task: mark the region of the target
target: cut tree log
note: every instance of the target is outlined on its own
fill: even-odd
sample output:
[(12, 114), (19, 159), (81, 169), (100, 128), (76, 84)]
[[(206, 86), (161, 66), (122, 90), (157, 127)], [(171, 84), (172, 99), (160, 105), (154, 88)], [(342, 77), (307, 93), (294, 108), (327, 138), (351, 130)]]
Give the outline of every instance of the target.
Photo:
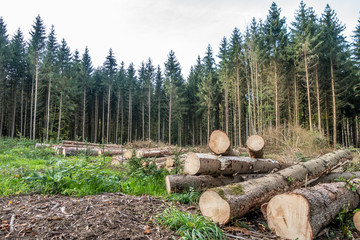
[(68, 156), (72, 156), (82, 154), (84, 154), (88, 156), (98, 156), (98, 149), (82, 148), (75, 147), (71, 148), (69, 147), (65, 147), (67, 148), (62, 148), (62, 153), (64, 157)]
[(258, 178), (264, 176), (264, 174), (239, 174), (233, 177), (231, 176), (219, 176), (215, 177), (210, 175), (201, 175), (197, 176), (189, 175), (170, 175), (166, 176), (165, 181), (166, 185), (166, 189), (169, 194), (176, 192), (180, 192), (187, 191), (191, 188), (202, 191), (209, 188), (227, 185), (232, 183), (236, 183), (244, 181), (249, 179)]
[(47, 148), (51, 147), (51, 144), (40, 143), (36, 143), (35, 146), (35, 148)]
[(146, 158), (159, 157), (163, 157), (169, 155), (173, 155), (175, 150), (176, 150), (175, 148), (167, 147), (167, 148), (149, 149), (139, 149), (135, 151), (135, 156), (138, 158)]
[(249, 152), (250, 157), (255, 158), (263, 158), (264, 152), (265, 142), (263, 138), (261, 136), (257, 135), (253, 135), (249, 137), (246, 142), (247, 148), (248, 154)]
[(131, 150), (126, 150), (123, 155), (125, 159), (129, 159), (132, 158), (134, 154), (132, 153), (135, 151)]
[(329, 183), (334, 182), (342, 178), (346, 180), (348, 180), (352, 178), (360, 178), (360, 172), (337, 172), (335, 173), (331, 173), (320, 178), (309, 184), (312, 186), (314, 186), (320, 183)]
[(223, 131), (220, 130), (216, 130), (212, 132), (209, 139), (209, 143), (208, 145), (211, 151), (216, 154), (219, 155), (233, 155), (233, 152), (231, 148), (231, 142), (227, 134)]
[(186, 174), (193, 175), (197, 175), (201, 174), (206, 175), (232, 175), (238, 173), (268, 173), (275, 169), (281, 169), (281, 163), (275, 160), (267, 159), (255, 159), (248, 157), (226, 156), (219, 156), (211, 154), (189, 153), (185, 161), (184, 172)]
[[(356, 208), (360, 201), (359, 195), (356, 191), (352, 191), (346, 187), (344, 187), (344, 182), (337, 182), (335, 183), (328, 183), (320, 184), (310, 188), (297, 189), (290, 193), (286, 193), (278, 195), (272, 198), (267, 205), (266, 211), (267, 213), (267, 222), (270, 229), (278, 236), (282, 238), (289, 239), (310, 240), (316, 237), (320, 230), (332, 221), (344, 207), (352, 210)], [(351, 185), (359, 189), (358, 178), (357, 181), (351, 181)]]
[(360, 233), (360, 211), (358, 211), (354, 214), (353, 219), (353, 221), (354, 225), (358, 232), (359, 231)]
[(125, 150), (117, 149), (101, 149), (101, 147), (98, 151), (98, 155), (110, 156), (121, 155), (127, 150), (123, 149)]
[(227, 223), (233, 218), (238, 218), (245, 215), (252, 210), (258, 208), (264, 203), (268, 201), (274, 196), (301, 187), (305, 182), (319, 177), (332, 171), (332, 169), (345, 160), (353, 159), (349, 150), (340, 150), (322, 156), (318, 158), (286, 168), (275, 173), (268, 174), (263, 177), (242, 182), (215, 188), (208, 190), (201, 195), (199, 202), (200, 209), (203, 215), (209, 217), (214, 221), (221, 224)]

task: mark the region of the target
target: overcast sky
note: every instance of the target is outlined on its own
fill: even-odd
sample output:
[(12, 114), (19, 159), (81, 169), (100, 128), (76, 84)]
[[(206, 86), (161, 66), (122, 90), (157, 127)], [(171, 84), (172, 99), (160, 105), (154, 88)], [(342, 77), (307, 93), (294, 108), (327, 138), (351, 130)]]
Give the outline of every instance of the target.
[[(7, 25), (8, 33), (12, 36), (19, 27), (25, 35), (26, 39), (29, 39), (29, 32), (36, 17), (39, 13), (49, 33), (50, 25), (54, 25), (58, 41), (64, 38), (73, 52), (77, 48), (82, 55), (87, 45), (95, 68), (103, 63), (111, 47), (119, 64), (123, 60), (127, 67), (131, 61), (137, 67), (150, 57), (156, 67), (158, 63), (163, 70), (168, 53), (173, 50), (182, 67), (184, 77), (188, 76), (189, 68), (195, 64), (199, 54), (202, 58), (209, 43), (212, 47), (216, 56), (221, 40), (224, 36), (229, 37), (236, 26), (243, 32), (254, 16), (257, 19), (265, 19), (272, 2), (271, 0), (95, 0), (1, 0), (0, 14)], [(313, 7), (318, 16), (322, 14), (327, 3), (335, 10), (339, 19), (346, 25), (345, 36), (351, 36), (358, 22), (360, 7), (360, 0), (307, 0), (303, 2), (308, 6)], [(286, 0), (276, 0), (277, 5), (281, 8), (281, 15), (286, 17), (288, 26), (293, 21), (295, 12), (299, 5), (300, 1)]]

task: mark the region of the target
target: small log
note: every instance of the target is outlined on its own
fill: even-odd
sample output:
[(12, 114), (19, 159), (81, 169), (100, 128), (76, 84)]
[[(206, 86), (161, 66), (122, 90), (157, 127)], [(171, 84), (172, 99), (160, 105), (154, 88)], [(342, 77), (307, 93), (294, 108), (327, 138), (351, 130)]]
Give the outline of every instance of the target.
[(91, 149), (87, 148), (79, 148), (75, 147), (71, 148), (69, 147), (67, 147), (62, 149), (62, 153), (64, 157), (68, 156), (72, 156), (76, 155), (83, 154), (90, 156), (98, 156), (98, 150)]
[(216, 130), (212, 132), (209, 139), (209, 143), (208, 145), (211, 151), (216, 154), (219, 155), (232, 155), (231, 142), (227, 134), (223, 131), (219, 130)]
[(114, 158), (113, 160), (112, 158), (110, 165), (113, 166), (119, 166), (120, 165), (120, 161), (119, 160)]
[[(343, 182), (337, 182), (335, 183), (325, 183), (309, 188), (298, 189), (290, 193), (281, 194), (274, 197), (270, 200), (266, 208), (267, 216), (267, 222), (270, 229), (278, 236), (282, 238), (289, 239), (310, 240), (315, 238), (321, 229), (332, 221), (345, 206), (350, 210), (355, 209), (360, 202), (360, 198), (357, 192), (354, 192), (345, 187)], [(359, 190), (358, 178), (357, 181), (351, 181)]]
[(40, 143), (36, 143), (35, 146), (35, 148), (47, 148), (51, 147), (51, 144)]
[(167, 155), (173, 155), (174, 153), (175, 148), (161, 148), (157, 149), (140, 149), (135, 151), (135, 156), (138, 158), (146, 158), (159, 157), (163, 157)]
[(184, 173), (191, 175), (196, 175), (200, 174), (207, 175), (232, 175), (238, 173), (266, 173), (270, 172), (275, 169), (280, 169), (281, 165), (279, 161), (268, 159), (255, 159), (248, 157), (226, 156), (218, 156), (211, 154), (189, 153), (185, 161)]
[(129, 159), (133, 157), (133, 151), (131, 150), (126, 150), (123, 155), (125, 159)]
[(353, 217), (353, 221), (354, 225), (358, 232), (359, 231), (360, 233), (360, 211), (359, 211), (355, 213)]
[(167, 167), (173, 167), (174, 165), (174, 157), (172, 156), (170, 157), (166, 157), (166, 158), (165, 162)]
[(320, 183), (329, 183), (334, 182), (338, 179), (342, 178), (348, 180), (352, 178), (360, 178), (360, 172), (337, 172), (335, 173), (331, 173), (322, 177), (311, 183), (312, 186), (314, 186)]
[(268, 201), (274, 196), (301, 187), (305, 182), (319, 177), (332, 171), (332, 169), (342, 162), (346, 160), (352, 159), (351, 152), (347, 150), (341, 150), (327, 154), (315, 159), (289, 167), (274, 173), (268, 174), (261, 178), (253, 179), (247, 181), (210, 189), (203, 193), (200, 198), (199, 203), (200, 209), (203, 215), (209, 217), (214, 221), (221, 224), (228, 223), (233, 218), (238, 218), (243, 216), (252, 210), (258, 208), (264, 203)]
[(120, 149), (101, 149), (101, 147), (98, 151), (98, 155), (111, 156), (119, 155), (124, 154), (122, 153), (127, 150), (124, 149), (124, 151)]
[(255, 158), (263, 158), (264, 152), (265, 142), (263, 138), (261, 136), (257, 135), (253, 135), (249, 137), (246, 142), (247, 148), (248, 154), (249, 152), (250, 157)]
[(210, 175), (201, 175), (197, 176), (187, 175), (170, 175), (166, 176), (165, 181), (166, 185), (166, 189), (169, 194), (176, 192), (180, 192), (187, 191), (191, 188), (202, 191), (209, 188), (227, 185), (233, 183), (241, 182), (246, 180), (264, 176), (261, 174), (257, 174), (239, 175), (241, 174), (234, 176), (219, 176), (215, 177)]

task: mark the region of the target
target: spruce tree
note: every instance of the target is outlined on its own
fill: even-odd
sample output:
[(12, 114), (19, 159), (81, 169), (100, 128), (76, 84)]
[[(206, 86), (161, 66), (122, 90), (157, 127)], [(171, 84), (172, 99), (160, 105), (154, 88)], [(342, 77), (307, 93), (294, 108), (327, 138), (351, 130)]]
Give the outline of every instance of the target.
[(0, 82), (2, 86), (1, 93), (1, 106), (0, 127), (0, 138), (3, 134), (4, 118), (6, 103), (5, 104), (6, 98), (5, 96), (6, 92), (6, 85), (7, 67), (9, 60), (9, 43), (6, 25), (4, 22), (2, 17), (0, 17)]
[(83, 107), (82, 112), (82, 140), (85, 141), (86, 139), (85, 131), (86, 121), (86, 114), (87, 94), (88, 88), (90, 87), (91, 83), (91, 76), (93, 72), (93, 70), (92, 61), (90, 56), (88, 47), (86, 47), (85, 50), (84, 54), (82, 55), (81, 66), (81, 78), (83, 94), (83, 99), (82, 103)]

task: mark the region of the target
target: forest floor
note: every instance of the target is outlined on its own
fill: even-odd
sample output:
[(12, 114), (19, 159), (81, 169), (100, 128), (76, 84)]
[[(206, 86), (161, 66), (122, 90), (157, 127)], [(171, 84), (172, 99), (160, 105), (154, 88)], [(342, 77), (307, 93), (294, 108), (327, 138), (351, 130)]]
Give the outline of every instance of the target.
[[(147, 239), (173, 239), (179, 238), (174, 232), (161, 226), (156, 223), (156, 217), (168, 208), (176, 208), (185, 212), (194, 213), (198, 211), (197, 207), (188, 205), (174, 204), (155, 197), (147, 196), (131, 196), (120, 193), (106, 193), (82, 198), (59, 195), (39, 195), (39, 194), (16, 196), (0, 197), (0, 204), (0, 239), (115, 239), (124, 240)], [(246, 217), (221, 227), (228, 239), (279, 239), (266, 228), (266, 222), (259, 212), (255, 212)], [(333, 224), (322, 231), (321, 236), (315, 239), (346, 239), (337, 224)], [(359, 233), (353, 233), (353, 239), (360, 239)]]

